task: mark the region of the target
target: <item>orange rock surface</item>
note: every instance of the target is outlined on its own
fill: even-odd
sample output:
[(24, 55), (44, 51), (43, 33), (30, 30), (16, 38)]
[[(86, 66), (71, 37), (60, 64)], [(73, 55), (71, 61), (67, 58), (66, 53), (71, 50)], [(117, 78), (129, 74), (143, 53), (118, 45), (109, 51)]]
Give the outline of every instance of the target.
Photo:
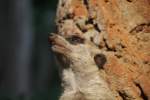
[[(61, 35), (67, 36), (71, 32), (68, 30), (72, 29), (71, 34), (84, 34), (92, 28), (82, 29), (82, 27), (86, 27), (89, 25), (100, 34), (100, 42), (98, 46), (100, 50), (106, 51), (107, 62), (102, 70), (104, 70), (106, 75), (106, 80), (109, 84), (112, 90), (116, 96), (116, 100), (150, 100), (150, 0), (69, 0), (63, 1), (64, 5), (62, 6), (59, 5), (57, 15), (57, 20), (58, 30)], [(67, 23), (68, 21), (71, 25), (67, 26), (63, 23)], [(71, 17), (67, 17), (68, 13), (73, 15)]]

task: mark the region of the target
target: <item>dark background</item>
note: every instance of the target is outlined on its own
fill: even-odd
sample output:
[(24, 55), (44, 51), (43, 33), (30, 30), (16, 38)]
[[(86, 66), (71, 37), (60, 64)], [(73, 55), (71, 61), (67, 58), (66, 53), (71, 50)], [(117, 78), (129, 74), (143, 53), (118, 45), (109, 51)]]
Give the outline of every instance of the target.
[(60, 95), (61, 88), (60, 87), (60, 81), (58, 73), (58, 67), (55, 63), (53, 53), (49, 49), (51, 48), (48, 44), (48, 34), (52, 32), (56, 32), (55, 20), (55, 16), (57, 5), (57, 0), (0, 0), (0, 100), (57, 100)]

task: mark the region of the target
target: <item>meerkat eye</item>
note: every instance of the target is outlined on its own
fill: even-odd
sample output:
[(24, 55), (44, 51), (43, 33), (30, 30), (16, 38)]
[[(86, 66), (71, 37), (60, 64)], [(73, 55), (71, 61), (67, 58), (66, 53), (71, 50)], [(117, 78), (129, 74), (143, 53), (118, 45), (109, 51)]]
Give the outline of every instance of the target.
[(102, 69), (105, 64), (107, 61), (106, 56), (103, 54), (97, 54), (94, 56), (94, 60), (99, 69)]
[(85, 40), (85, 39), (75, 35), (72, 36), (66, 39), (70, 42), (70, 43), (75, 45), (80, 44), (84, 44)]

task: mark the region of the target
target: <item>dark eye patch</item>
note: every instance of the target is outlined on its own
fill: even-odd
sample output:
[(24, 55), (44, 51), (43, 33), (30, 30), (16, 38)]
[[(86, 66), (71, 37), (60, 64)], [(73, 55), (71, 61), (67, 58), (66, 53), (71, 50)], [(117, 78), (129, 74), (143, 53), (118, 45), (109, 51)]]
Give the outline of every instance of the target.
[(99, 69), (102, 69), (105, 64), (107, 61), (106, 56), (103, 54), (98, 54), (94, 56), (94, 60)]
[(85, 40), (85, 39), (75, 35), (73, 36), (72, 36), (66, 39), (70, 42), (70, 43), (75, 45), (80, 44), (84, 44)]

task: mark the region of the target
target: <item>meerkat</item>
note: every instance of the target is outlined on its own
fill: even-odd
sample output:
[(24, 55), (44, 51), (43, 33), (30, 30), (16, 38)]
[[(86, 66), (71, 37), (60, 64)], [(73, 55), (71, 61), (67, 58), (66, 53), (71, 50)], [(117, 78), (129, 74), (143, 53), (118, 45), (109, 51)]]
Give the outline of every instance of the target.
[(51, 37), (50, 35), (50, 40), (52, 44), (52, 50), (58, 54), (59, 55), (63, 56), (64, 60), (65, 58), (66, 65), (67, 67), (63, 67), (62, 70), (62, 85), (64, 89), (63, 93), (60, 98), (60, 100), (115, 100), (113, 94), (109, 88), (108, 85), (102, 77), (100, 77), (99, 72), (99, 70), (94, 60), (94, 58), (95, 52), (99, 52), (100, 51), (93, 46), (91, 46), (88, 42), (81, 38), (76, 36), (66, 39), (59, 35), (55, 34), (54, 33)]

